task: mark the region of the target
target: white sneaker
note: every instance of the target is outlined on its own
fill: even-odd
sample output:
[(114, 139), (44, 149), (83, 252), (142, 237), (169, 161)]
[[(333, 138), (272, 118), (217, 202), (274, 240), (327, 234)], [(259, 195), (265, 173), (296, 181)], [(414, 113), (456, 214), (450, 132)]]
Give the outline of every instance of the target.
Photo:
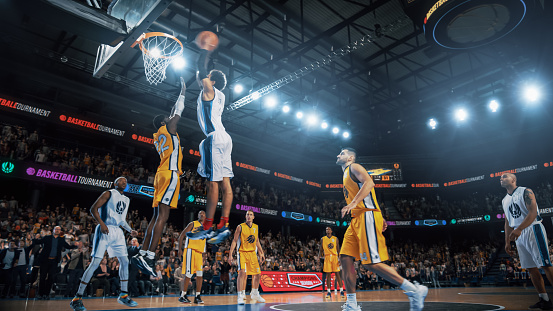
[(237, 301), (238, 305), (244, 305), (245, 303), (245, 295), (243, 296), (240, 294), (238, 294), (238, 298)]
[(423, 310), (425, 297), (426, 297), (428, 293), (428, 289), (426, 286), (422, 285), (415, 281), (414, 284), (417, 288), (415, 291), (409, 291), (404, 293), (409, 297), (410, 305), (410, 311), (419, 311)]
[(261, 297), (259, 293), (255, 294), (251, 294), (251, 299), (263, 303), (265, 302), (265, 299)]
[(342, 308), (342, 311), (361, 311), (361, 306), (359, 305), (350, 305), (346, 302), (341, 308)]

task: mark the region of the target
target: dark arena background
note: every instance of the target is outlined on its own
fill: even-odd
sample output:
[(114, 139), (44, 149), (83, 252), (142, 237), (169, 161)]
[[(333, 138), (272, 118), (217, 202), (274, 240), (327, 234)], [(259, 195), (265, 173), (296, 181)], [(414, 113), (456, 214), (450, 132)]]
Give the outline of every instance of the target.
[[(429, 287), (424, 310), (526, 310), (540, 299), (518, 257), (505, 252), (505, 217), (501, 202), (506, 193), (499, 183), (503, 173), (515, 173), (518, 185), (532, 188), (549, 238), (553, 230), (553, 84), (553, 3), (545, 0), (128, 0), (1, 0), (0, 5), (0, 253), (2, 310), (71, 310), (69, 304), (79, 282), (71, 284), (67, 258), (61, 259), (48, 296), (39, 296), (40, 265), (31, 252), (24, 265), (7, 261), (11, 241), (30, 247), (33, 238), (52, 234), (53, 226), (60, 225), (69, 245), (83, 240), (85, 248), (91, 248), (96, 224), (89, 209), (104, 190), (112, 189), (115, 178), (126, 175), (129, 184), (125, 192), (131, 201), (127, 221), (138, 233), (140, 244), (152, 213), (153, 180), (160, 159), (154, 145), (152, 118), (170, 112), (181, 90), (180, 76), (187, 84), (185, 108), (178, 126), (184, 161), (177, 209), (172, 209), (155, 257), (164, 274), (160, 283), (140, 274), (130, 293), (140, 309), (172, 310), (194, 308), (207, 310), (339, 310), (345, 302), (332, 284), (330, 300), (323, 291), (319, 245), (328, 225), (341, 242), (352, 217), (341, 218), (340, 210), (346, 205), (342, 189), (342, 171), (335, 161), (342, 148), (355, 147), (358, 160), (374, 178), (377, 203), (387, 224), (385, 235), (391, 265), (401, 276)], [(229, 227), (234, 231), (252, 209), (266, 259), (261, 265), (261, 294), (267, 302), (237, 305), (236, 261), (229, 271), (221, 270), (232, 240), (208, 246), (204, 258), (204, 282), (201, 295), (205, 305), (179, 303), (182, 256), (178, 256), (178, 235), (206, 206), (206, 180), (196, 172), (200, 159), (199, 144), (205, 137), (198, 125), (196, 107), (200, 90), (195, 80), (198, 47), (194, 40), (201, 31), (212, 31), (220, 40), (206, 67), (223, 71), (227, 79), (225, 110), (221, 121), (232, 138), (233, 199)], [(401, 289), (356, 263), (358, 304), (365, 310), (409, 310), (409, 301)], [(82, 300), (87, 310), (128, 310), (117, 302), (120, 280), (116, 271), (89, 285)], [(134, 43), (143, 33), (162, 32), (171, 36), (179, 55), (163, 60), (159, 50), (144, 52)], [(145, 75), (145, 68), (159, 73), (155, 81)], [(152, 60), (166, 61), (167, 69), (147, 63)], [(547, 291), (553, 293), (542, 268)], [(195, 285), (187, 292), (194, 298)], [(220, 205), (214, 219), (219, 220)], [(252, 288), (248, 278), (246, 292)]]

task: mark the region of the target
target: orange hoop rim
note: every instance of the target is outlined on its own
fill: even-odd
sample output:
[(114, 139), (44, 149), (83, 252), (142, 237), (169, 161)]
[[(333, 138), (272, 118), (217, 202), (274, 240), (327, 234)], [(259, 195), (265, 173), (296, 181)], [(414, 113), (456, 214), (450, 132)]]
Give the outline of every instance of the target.
[(180, 48), (180, 51), (175, 55), (171, 56), (167, 56), (159, 55), (161, 56), (156, 56), (157, 58), (170, 59), (180, 56), (183, 52), (184, 47), (180, 40), (179, 40), (174, 36), (161, 32), (151, 32), (147, 33), (143, 33), (131, 46), (131, 48), (135, 48), (134, 47), (137, 43), (142, 52), (149, 56), (150, 56), (149, 50), (143, 45), (142, 41), (149, 38), (154, 37), (165, 37), (171, 39), (175, 41), (179, 44)]

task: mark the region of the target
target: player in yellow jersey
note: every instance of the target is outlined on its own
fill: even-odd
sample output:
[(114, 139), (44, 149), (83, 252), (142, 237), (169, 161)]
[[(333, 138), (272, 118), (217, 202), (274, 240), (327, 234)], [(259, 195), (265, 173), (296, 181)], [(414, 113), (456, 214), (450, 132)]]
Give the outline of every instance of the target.
[[(187, 232), (196, 232), (201, 229), (206, 215), (204, 211), (200, 211), (198, 214), (198, 220), (189, 223), (179, 236), (178, 243), (179, 257), (183, 255), (182, 268), (182, 273), (185, 277), (183, 287), (181, 290), (181, 297), (179, 298), (179, 302), (187, 303), (191, 303), (186, 294), (189, 284), (194, 273), (196, 274), (196, 296), (193, 303), (202, 304), (204, 303), (200, 297), (203, 279), (203, 255), (206, 251), (206, 239), (192, 240), (185, 236)], [(184, 246), (184, 253), (183, 250), (183, 239), (185, 239)]]
[[(338, 255), (340, 251), (340, 246), (339, 241), (337, 237), (332, 235), (332, 231), (331, 227), (326, 227), (326, 234), (321, 240), (319, 251), (319, 257), (324, 258), (323, 274), (326, 274), (327, 294), (325, 299), (331, 299), (331, 277), (332, 273), (335, 273), (335, 277), (340, 291), (340, 297), (345, 298), (343, 290), (343, 284), (341, 276), (339, 264)], [(324, 287), (323, 290), (324, 293)]]
[(251, 299), (260, 302), (266, 302), (260, 295), (258, 290), (259, 286), (261, 273), (258, 258), (258, 253), (261, 263), (265, 262), (265, 257), (258, 238), (259, 234), (258, 225), (253, 223), (254, 215), (253, 211), (246, 211), (246, 222), (239, 225), (235, 231), (234, 238), (230, 248), (228, 261), (232, 266), (233, 262), (233, 253), (235, 248), (238, 248), (237, 253), (237, 263), (239, 271), (238, 280), (238, 298), (237, 300), (239, 305), (244, 305), (246, 297), (245, 294), (247, 275), (252, 275), (252, 284)]
[(170, 213), (170, 208), (177, 208), (178, 199), (180, 187), (180, 175), (182, 175), (182, 153), (179, 136), (177, 132), (177, 126), (184, 108), (186, 86), (181, 76), (181, 92), (171, 112), (170, 116), (159, 115), (154, 118), (154, 126), (158, 132), (153, 134), (154, 138), (154, 144), (160, 157), (160, 164), (157, 170), (154, 181), (154, 197), (152, 206), (154, 210), (153, 216), (147, 228), (142, 248), (138, 254), (133, 257), (133, 262), (144, 273), (156, 276), (154, 265), (154, 259), (155, 251)]
[(428, 292), (428, 288), (417, 283), (413, 284), (399, 275), (396, 270), (384, 263), (389, 259), (384, 237), (382, 233), (387, 226), (377, 202), (374, 190), (375, 184), (364, 167), (356, 162), (356, 151), (352, 148), (343, 148), (337, 158), (336, 164), (341, 166), (343, 171), (343, 190), (347, 206), (343, 207), (341, 211), (342, 217), (351, 213), (352, 220), (344, 236), (340, 255), (343, 271), (343, 276), (347, 294), (347, 300), (342, 310), (347, 311), (362, 310), (357, 304), (355, 290), (357, 276), (354, 265), (354, 260), (360, 260), (366, 269), (375, 273), (404, 290), (410, 301), (410, 311), (416, 311), (423, 310), (424, 300)]

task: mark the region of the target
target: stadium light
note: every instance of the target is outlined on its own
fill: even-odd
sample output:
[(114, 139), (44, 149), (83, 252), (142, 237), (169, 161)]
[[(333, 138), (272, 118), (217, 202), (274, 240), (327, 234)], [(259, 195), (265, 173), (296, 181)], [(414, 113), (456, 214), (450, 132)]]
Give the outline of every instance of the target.
[(275, 98), (271, 96), (266, 98), (265, 103), (266, 107), (270, 108), (274, 108), (277, 104), (277, 102)]
[(307, 119), (307, 121), (308, 125), (312, 126), (316, 124), (318, 119), (316, 115), (309, 115)]
[(499, 106), (499, 104), (497, 100), (491, 100), (488, 107), (489, 107), (489, 108), (492, 112), (496, 112), (498, 110)]
[(186, 62), (183, 57), (176, 57), (172, 62), (172, 66), (176, 69), (181, 69), (185, 67), (186, 66)]
[(290, 107), (288, 105), (284, 105), (282, 109), (282, 110), (284, 113), (288, 113), (290, 111)]
[(437, 126), (437, 122), (434, 118), (430, 118), (432, 119), (429, 119), (428, 124), (429, 127), (434, 130), (434, 128), (435, 130)]
[(151, 48), (150, 55), (155, 58), (159, 58), (161, 55), (161, 51), (157, 48), (153, 48), (152, 50)]
[(324, 120), (321, 124), (321, 128), (324, 129), (328, 128), (328, 123), (325, 121)]
[(350, 133), (347, 131), (346, 131), (342, 133), (343, 138), (347, 138), (346, 139), (350, 137)]
[(455, 118), (459, 121), (465, 121), (467, 119), (468, 115), (468, 114), (465, 109), (460, 108), (462, 109), (457, 109), (455, 113)]
[(298, 119), (302, 119), (303, 117), (303, 112), (299, 111), (301, 112), (297, 112), (296, 115), (296, 116)]
[(526, 100), (532, 103), (537, 102), (541, 97), (541, 92), (539, 88), (535, 86), (531, 85), (532, 86), (526, 86), (524, 90), (524, 96)]
[(333, 135), (334, 134), (338, 134), (340, 130), (339, 129), (338, 127), (334, 127), (332, 130)]
[(238, 94), (240, 94), (243, 90), (243, 86), (240, 84), (236, 84), (234, 87), (234, 92)]

